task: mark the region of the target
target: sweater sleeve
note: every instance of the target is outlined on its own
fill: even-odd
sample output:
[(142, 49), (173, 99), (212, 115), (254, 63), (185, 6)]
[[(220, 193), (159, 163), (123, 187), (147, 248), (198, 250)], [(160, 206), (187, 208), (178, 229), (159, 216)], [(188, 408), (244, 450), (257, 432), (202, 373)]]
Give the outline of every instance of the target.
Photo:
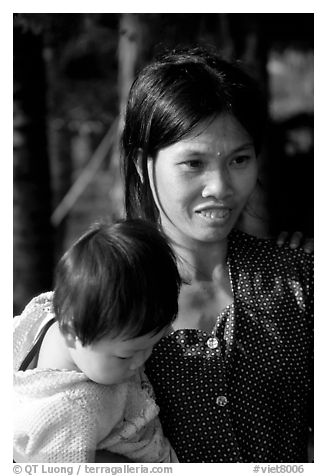
[(44, 462), (48, 463), (81, 462), (94, 462), (97, 439), (97, 431), (96, 420), (90, 411), (75, 402), (70, 402), (69, 398), (61, 401), (57, 400), (53, 403), (36, 401), (29, 405), (28, 413), (24, 412), (24, 407), (20, 407), (20, 411), (15, 415), (14, 450), (14, 458), (16, 462), (27, 463), (35, 463)]
[(134, 384), (130, 383), (129, 392), (128, 404), (125, 409), (124, 418), (111, 435), (100, 442), (99, 448), (118, 454), (123, 455), (133, 462), (156, 463), (161, 463), (178, 462), (176, 455), (168, 440), (164, 435), (158, 415), (159, 409), (155, 402), (153, 389), (145, 373), (141, 371)]
[(156, 463), (167, 463), (178, 462), (177, 456), (170, 443), (163, 433), (161, 424), (158, 417), (157, 417), (146, 425), (142, 430), (137, 432), (133, 438), (129, 438), (125, 440), (123, 438), (118, 442), (109, 445), (103, 444), (101, 448), (111, 452), (123, 455), (133, 462)]

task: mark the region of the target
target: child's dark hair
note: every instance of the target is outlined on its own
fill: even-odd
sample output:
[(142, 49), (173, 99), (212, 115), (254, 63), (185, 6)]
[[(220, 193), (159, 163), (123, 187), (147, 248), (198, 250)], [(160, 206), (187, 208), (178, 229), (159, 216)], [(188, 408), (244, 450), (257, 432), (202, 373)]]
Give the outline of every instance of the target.
[(151, 223), (136, 219), (120, 221), (112, 225), (96, 224), (86, 233), (66, 252), (57, 265), (54, 298), (54, 311), (63, 334), (77, 337), (83, 345), (88, 345), (108, 335), (113, 337), (121, 336), (126, 339), (138, 337), (150, 333), (155, 334), (171, 323), (177, 315), (180, 278), (177, 268), (174, 254), (164, 236)]

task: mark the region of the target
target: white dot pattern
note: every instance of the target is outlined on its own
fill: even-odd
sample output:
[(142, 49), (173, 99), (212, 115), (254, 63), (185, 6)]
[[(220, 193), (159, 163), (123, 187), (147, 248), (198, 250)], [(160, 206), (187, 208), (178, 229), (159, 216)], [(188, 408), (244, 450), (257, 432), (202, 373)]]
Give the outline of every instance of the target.
[(307, 462), (306, 445), (312, 393), (313, 307), (313, 257), (300, 250), (281, 249), (269, 240), (260, 240), (235, 230), (229, 240), (228, 260), (235, 302), (226, 308), (218, 317), (216, 336), (220, 345), (215, 349), (210, 349), (206, 343), (211, 334), (195, 329), (177, 330), (164, 338), (158, 343), (146, 365), (146, 372), (154, 387), (165, 434), (170, 440), (176, 452), (180, 462)]

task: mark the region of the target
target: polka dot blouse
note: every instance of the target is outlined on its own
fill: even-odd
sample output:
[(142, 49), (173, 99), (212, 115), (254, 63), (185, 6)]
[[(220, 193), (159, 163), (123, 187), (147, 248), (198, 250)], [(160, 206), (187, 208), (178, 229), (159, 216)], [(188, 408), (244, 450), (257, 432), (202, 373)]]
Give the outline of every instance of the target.
[(175, 449), (180, 462), (307, 462), (307, 433), (312, 415), (313, 287), (312, 257), (301, 250), (292, 250), (287, 247), (279, 248), (269, 240), (260, 240), (235, 230), (229, 239), (228, 260), (235, 301), (218, 316), (214, 335), (195, 329), (178, 330), (163, 338), (156, 346), (146, 365), (146, 372), (155, 390), (157, 401), (160, 407), (160, 418), (166, 435)]

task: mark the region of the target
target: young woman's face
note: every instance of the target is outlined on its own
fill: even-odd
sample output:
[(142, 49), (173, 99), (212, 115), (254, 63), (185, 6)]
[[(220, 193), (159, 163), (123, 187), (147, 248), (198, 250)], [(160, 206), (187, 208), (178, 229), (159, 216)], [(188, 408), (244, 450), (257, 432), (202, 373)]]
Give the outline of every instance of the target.
[(84, 346), (77, 340), (74, 348), (69, 348), (70, 354), (77, 368), (83, 372), (88, 378), (97, 383), (106, 385), (117, 384), (133, 376), (151, 355), (153, 347), (166, 333), (168, 329), (164, 329), (159, 334), (149, 334), (135, 338), (124, 340), (120, 337), (115, 338), (105, 337), (101, 339), (96, 343)]
[(246, 204), (255, 186), (257, 178), (257, 160), (253, 141), (247, 132), (233, 116), (224, 114), (209, 122), (205, 122), (197, 127), (190, 136), (172, 145), (160, 150), (154, 159), (150, 158), (148, 162), (148, 170), (150, 183), (153, 195), (160, 212), (162, 226), (167, 235), (176, 242), (186, 246), (194, 241), (209, 242), (215, 242), (225, 240), (235, 224), (242, 210)]

